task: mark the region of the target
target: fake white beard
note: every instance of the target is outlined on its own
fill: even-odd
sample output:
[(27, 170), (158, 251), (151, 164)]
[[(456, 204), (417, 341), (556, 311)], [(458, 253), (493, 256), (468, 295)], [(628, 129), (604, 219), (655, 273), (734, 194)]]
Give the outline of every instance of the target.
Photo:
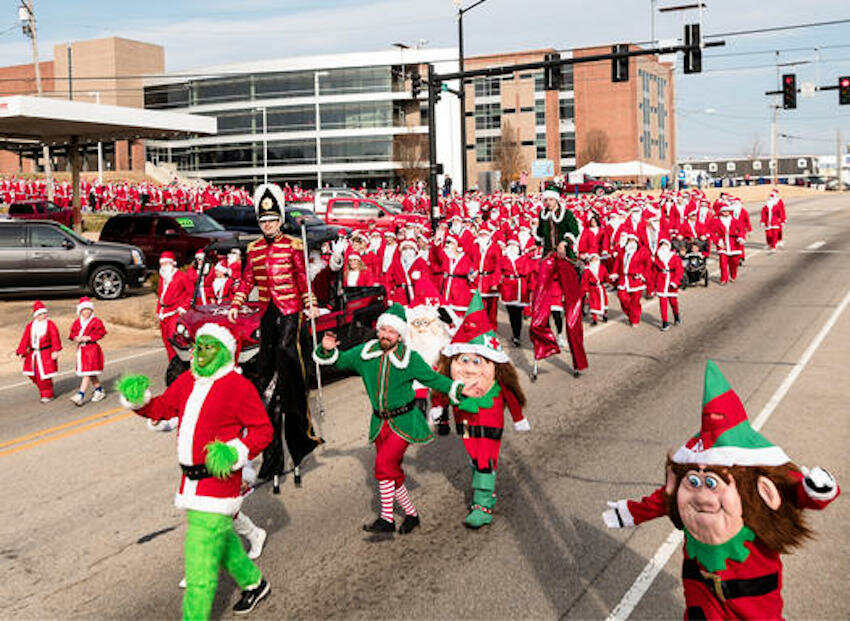
[(400, 257), (403, 268), (406, 270), (412, 265), (417, 257), (416, 251), (410, 250), (405, 250), (401, 253), (401, 257)]
[(479, 237), (475, 240), (480, 249), (483, 250), (488, 247), (489, 243), (489, 238), (483, 238)]
[(452, 234), (456, 235), (460, 234), (462, 229), (462, 225), (454, 223), (453, 223), (449, 230)]
[(631, 217), (632, 224), (636, 227), (639, 223), (641, 219), (640, 214), (631, 214), (630, 219)]
[(589, 229), (594, 235), (597, 234), (599, 226), (590, 226)]
[(40, 339), (46, 334), (47, 330), (48, 322), (46, 318), (39, 317), (32, 322), (31, 331), (31, 341), (33, 346), (37, 346)]
[(519, 251), (517, 248), (513, 247), (508, 247), (505, 251), (505, 256), (512, 260), (515, 260), (519, 255)]
[(409, 344), (413, 350), (420, 354), (421, 357), (431, 366), (435, 365), (439, 359), (440, 353), (444, 346), (449, 343), (450, 339), (447, 332), (443, 327), (444, 324), (438, 319), (434, 319), (423, 331), (410, 330)]
[(327, 267), (327, 262), (320, 256), (312, 253), (309, 257), (309, 263), (307, 266), (307, 275), (312, 282), (320, 272)]
[(381, 244), (381, 240), (379, 239), (371, 239), (369, 244), (368, 251), (373, 252), (375, 252), (379, 250)]
[(658, 254), (659, 258), (665, 263), (667, 263), (673, 254), (672, 250), (666, 244), (660, 248), (659, 247)]
[(530, 238), (530, 232), (522, 231), (521, 230), (518, 234), (518, 240), (520, 244), (521, 247), (525, 247), (525, 246)]
[(168, 284), (178, 269), (172, 265), (169, 264), (167, 265), (160, 266), (159, 270), (159, 274), (162, 279)]
[(222, 293), (225, 285), (227, 281), (227, 276), (217, 276), (213, 281), (212, 285), (214, 294), (218, 297)]
[(721, 215), (720, 218), (721, 222), (725, 225), (723, 226), (729, 226), (732, 220), (732, 217), (728, 215), (725, 216)]
[(628, 242), (625, 247), (625, 253), (629, 255), (630, 255), (636, 252), (637, 248), (637, 244), (633, 242)]

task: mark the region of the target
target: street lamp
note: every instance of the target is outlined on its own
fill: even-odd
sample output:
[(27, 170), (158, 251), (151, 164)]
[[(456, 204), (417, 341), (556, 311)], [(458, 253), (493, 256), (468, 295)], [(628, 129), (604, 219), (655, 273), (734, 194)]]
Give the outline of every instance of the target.
[[(462, 196), (465, 196), (468, 186), (468, 174), (466, 140), (467, 142), (466, 131), (465, 80), (461, 77), (459, 90), (460, 94), (460, 127), (462, 178)], [(468, 7), (464, 9), (462, 5), (463, 0), (452, 0), (457, 8), (458, 21), (459, 72), (463, 75), (464, 67), (463, 21), (463, 16), (467, 12), (484, 3), (487, 0), (478, 0)]]
[[(98, 185), (102, 185), (103, 181), (102, 177), (103, 165), (103, 159), (102, 142), (98, 141), (97, 147), (98, 159)], [(100, 106), (101, 100), (100, 95), (100, 91), (91, 91), (87, 94), (96, 98), (96, 104)]]
[(314, 71), (314, 88), (316, 127), (316, 151), (317, 173), (317, 189), (322, 189), (321, 153), (321, 125), (319, 101), (319, 77), (329, 75), (329, 71)]
[(260, 111), (262, 114), (262, 119), (263, 131), (262, 135), (263, 147), (263, 157), (264, 179), (264, 183), (268, 183), (268, 144), (267, 121), (267, 106), (262, 106), (255, 109), (256, 111)]

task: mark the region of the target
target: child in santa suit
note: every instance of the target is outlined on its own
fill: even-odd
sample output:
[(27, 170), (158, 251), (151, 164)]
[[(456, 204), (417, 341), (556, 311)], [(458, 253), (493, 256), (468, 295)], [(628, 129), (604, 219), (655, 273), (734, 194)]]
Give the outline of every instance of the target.
[(512, 332), (512, 345), (519, 348), (522, 323), (523, 310), (529, 306), (531, 292), (534, 286), (533, 280), (536, 267), (536, 263), (529, 254), (521, 254), (519, 239), (512, 238), (507, 241), (505, 250), (502, 255), (500, 268), (501, 280), (499, 287), (499, 292), (501, 299), (507, 310)]
[[(471, 396), (452, 408), (457, 431), (462, 437), (471, 464), (473, 496), (470, 511), (463, 523), (474, 530), (491, 523), (496, 499), (495, 482), (506, 408), (510, 411), (516, 431), (530, 431), (530, 426), (522, 411), (525, 400), (516, 372), (492, 328), (480, 295), (476, 292), (461, 326), (450, 343), (443, 350), (437, 370), (468, 387), (474, 387)], [(435, 405), (430, 412), (432, 420), (438, 420), (448, 403), (444, 396), (434, 395)]]
[(684, 274), (683, 264), (679, 255), (672, 250), (672, 245), (669, 239), (665, 238), (659, 241), (659, 246), (653, 264), (653, 270), (656, 296), (658, 297), (662, 322), (661, 330), (666, 331), (671, 327), (668, 318), (668, 304), (672, 309), (675, 325), (681, 324), (678, 302), (679, 286)]
[(177, 354), (169, 340), (175, 331), (178, 318), (189, 309), (193, 295), (193, 285), (186, 273), (178, 269), (174, 253), (165, 250), (159, 258), (159, 276), (157, 296), (156, 312), (160, 322), (161, 336), (169, 361)]
[(591, 324), (595, 326), (599, 320), (607, 323), (608, 297), (604, 284), (608, 281), (608, 272), (603, 263), (599, 254), (592, 253), (587, 256), (588, 262), (581, 278), (582, 289), (587, 299), (591, 317)]
[(647, 276), (651, 267), (651, 256), (646, 248), (638, 245), (638, 237), (633, 234), (627, 234), (625, 246), (622, 252), (618, 255), (615, 265), (615, 270), (611, 277), (617, 283), (618, 295), (623, 313), (631, 327), (638, 327), (641, 316), (641, 295), (646, 288)]
[(760, 223), (765, 232), (766, 242), (770, 252), (775, 252), (777, 245), (781, 245), (783, 236), (783, 230), (786, 219), (784, 203), (779, 196), (777, 190), (773, 190), (770, 194), (765, 204), (762, 209)]
[(224, 261), (219, 261), (215, 266), (214, 271), (215, 275), (210, 284), (207, 293), (207, 298), (209, 302), (221, 305), (230, 303), (233, 298), (233, 281), (230, 275), (230, 270)]
[(725, 286), (730, 279), (733, 283), (737, 279), (738, 263), (743, 253), (745, 232), (740, 222), (732, 216), (732, 206), (725, 204), (720, 207), (720, 216), (714, 220), (714, 237), (719, 257), (720, 271), (720, 284)]
[(104, 368), (104, 357), (99, 342), (107, 333), (103, 322), (94, 315), (94, 307), (92, 301), (87, 297), (82, 297), (76, 307), (78, 316), (70, 328), (69, 339), (77, 344), (76, 361), (75, 371), (77, 376), (82, 378), (79, 390), (71, 397), (71, 401), (78, 406), (82, 406), (90, 383), (94, 388), (91, 402), (99, 402), (105, 398), (105, 391), (99, 380)]
[(235, 369), (236, 340), (230, 330), (221, 324), (207, 323), (198, 328), (190, 369), (179, 376), (160, 396), (151, 399), (150, 380), (144, 376), (123, 376), (117, 385), (122, 404), (144, 417), (156, 421), (178, 419), (177, 454), (182, 473), (175, 501), (176, 507), (187, 510), (188, 525), (185, 542), (185, 574), (187, 586), (183, 601), (183, 619), (209, 619), (217, 585), (219, 569), (223, 567), (242, 589), (242, 596), (232, 609), (239, 614), (250, 612), (270, 591), (270, 587), (255, 564), (248, 558), (233, 528), (233, 517), (241, 508), (242, 468), (272, 441), (273, 429), (263, 403), (253, 384)]
[(45, 305), (40, 301), (35, 301), (33, 305), (33, 320), (26, 325), (23, 336), (15, 353), (23, 359), (23, 374), (31, 379), (39, 390), (41, 403), (47, 403), (54, 398), (53, 378), (58, 374), (58, 366), (57, 361), (62, 348), (61, 341), (57, 327), (48, 317), (48, 311)]

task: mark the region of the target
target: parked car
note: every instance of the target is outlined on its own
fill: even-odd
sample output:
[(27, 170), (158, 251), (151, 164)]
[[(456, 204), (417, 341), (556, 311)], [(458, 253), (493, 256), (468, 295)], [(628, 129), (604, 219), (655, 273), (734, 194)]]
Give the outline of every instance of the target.
[[(305, 220), (308, 245), (313, 245), (336, 238), (339, 227), (328, 225), (316, 216), (312, 210), (312, 203), (292, 203), (287, 205), (285, 209), (285, 218), (283, 228), (283, 233), (301, 237), (300, 218)], [(260, 236), (261, 232), (252, 206), (219, 206), (208, 209), (204, 213), (215, 220), (227, 230)]]
[(591, 193), (599, 196), (612, 193), (616, 188), (612, 183), (596, 179), (588, 175), (581, 175), (581, 178), (576, 178), (570, 175), (571, 178), (559, 188), (562, 194)]
[(8, 212), (10, 217), (34, 220), (49, 220), (57, 222), (69, 227), (73, 227), (73, 210), (69, 208), (62, 208), (49, 201), (35, 201), (27, 201), (11, 204)]
[(336, 198), (355, 198), (353, 199), (366, 198), (360, 192), (347, 188), (325, 188), (320, 190), (316, 190), (314, 193), (313, 210), (317, 215), (325, 212), (329, 200)]
[[(239, 342), (239, 363), (245, 376), (251, 378), (255, 377), (257, 357), (259, 350), (259, 326), (260, 322), (259, 305), (256, 301), (256, 293), (241, 307), (236, 323), (230, 323), (226, 316), (231, 304), (214, 304), (200, 305), (199, 287), (201, 283), (196, 283), (196, 289), (190, 309), (179, 318), (171, 341), (177, 354), (171, 361), (166, 372), (166, 382), (170, 384), (179, 374), (188, 369), (196, 331), (203, 323), (213, 322), (228, 326)], [(322, 313), (315, 321), (319, 340), (324, 332), (333, 330), (341, 341), (341, 348), (349, 348), (374, 336), (374, 323), (386, 307), (386, 295), (383, 287), (341, 287), (341, 273), (328, 271), (333, 282), (322, 292), (315, 290)], [(243, 271), (246, 264), (245, 255), (249, 241), (245, 239), (218, 241), (207, 247), (201, 273), (211, 269), (216, 262), (236, 247), (241, 251)], [(313, 347), (309, 323), (305, 321), (301, 333), (301, 352), (311, 352)], [(308, 381), (315, 386), (315, 369), (308, 356), (304, 356)], [(308, 242), (310, 250), (319, 249)], [(333, 376), (334, 371), (326, 371)]]
[(328, 201), (325, 212), (315, 214), (329, 224), (347, 228), (361, 230), (374, 227), (379, 230), (394, 230), (411, 222), (419, 224), (428, 224), (428, 219), (425, 215), (404, 213), (398, 203), (394, 203), (362, 198), (334, 198)]
[(144, 255), (138, 247), (119, 243), (95, 242), (78, 235), (64, 225), (44, 220), (10, 220), (0, 220), (0, 289), (5, 293), (41, 290), (54, 291), (87, 289), (99, 299), (115, 299), (121, 296), (127, 287), (141, 286), (146, 274)]
[(150, 265), (156, 266), (162, 253), (166, 251), (173, 252), (179, 264), (191, 263), (195, 253), (215, 241), (234, 239), (238, 234), (231, 231), (227, 231), (212, 218), (204, 214), (195, 212), (147, 212), (136, 214), (122, 214), (111, 217), (105, 224), (100, 235), (100, 240), (133, 244), (141, 248)]

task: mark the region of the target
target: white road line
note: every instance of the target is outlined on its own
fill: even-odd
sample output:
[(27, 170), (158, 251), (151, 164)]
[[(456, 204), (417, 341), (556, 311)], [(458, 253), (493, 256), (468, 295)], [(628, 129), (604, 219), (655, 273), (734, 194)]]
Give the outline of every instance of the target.
[[(115, 359), (108, 362), (113, 364), (157, 353), (162, 352), (162, 348), (149, 349), (150, 350)], [(32, 381), (24, 381), (0, 387), (0, 392), (24, 386), (30, 386)], [(72, 375), (76, 372), (73, 370), (62, 372), (56, 375), (57, 378)]]
[[(618, 604), (607, 617), (607, 621), (626, 621), (651, 586), (654, 580), (683, 540), (683, 532), (674, 528), (655, 553)], [(783, 399), (850, 302), (850, 289), (802, 354), (783, 381), (763, 408), (752, 424), (753, 429), (760, 430)]]
[(823, 240), (819, 240), (811, 244), (804, 249), (807, 250), (815, 250), (825, 245), (827, 241)]

